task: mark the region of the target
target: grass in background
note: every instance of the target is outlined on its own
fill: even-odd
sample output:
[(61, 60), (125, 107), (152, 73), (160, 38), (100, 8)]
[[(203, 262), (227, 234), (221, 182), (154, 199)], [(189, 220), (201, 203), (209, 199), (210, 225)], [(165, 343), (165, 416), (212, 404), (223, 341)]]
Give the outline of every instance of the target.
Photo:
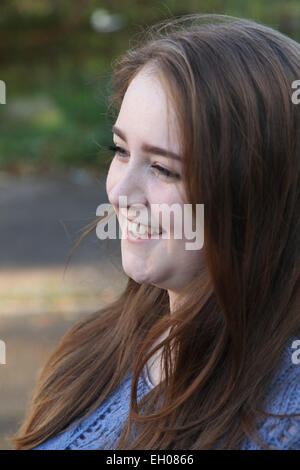
[[(40, 66), (35, 64), (24, 66), (20, 65), (7, 67), (5, 73), (0, 77), (5, 80), (7, 90), (6, 103), (0, 109), (0, 168), (9, 171), (21, 171), (63, 170), (72, 166), (99, 168), (104, 168), (107, 164), (108, 155), (100, 147), (112, 144), (112, 135), (110, 131), (110, 119), (107, 112), (107, 96), (110, 77), (108, 73), (99, 73), (98, 62), (94, 61), (76, 68), (71, 64), (56, 65), (54, 70), (46, 65)], [(24, 81), (20, 80), (23, 75)]]

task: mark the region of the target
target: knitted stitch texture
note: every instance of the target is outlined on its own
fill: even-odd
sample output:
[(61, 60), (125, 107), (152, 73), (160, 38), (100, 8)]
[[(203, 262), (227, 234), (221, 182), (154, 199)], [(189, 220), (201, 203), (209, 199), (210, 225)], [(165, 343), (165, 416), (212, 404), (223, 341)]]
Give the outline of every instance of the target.
[[(48, 439), (31, 450), (81, 450), (113, 450), (128, 416), (129, 409), (132, 372), (130, 373), (120, 386), (89, 416), (78, 425), (71, 429)], [(300, 364), (292, 363), (292, 355), (295, 350), (291, 348), (293, 340), (298, 338), (292, 338), (288, 345), (283, 351), (280, 358), (279, 366), (267, 390), (265, 411), (278, 414), (285, 414), (300, 413)], [(282, 450), (300, 450), (300, 416), (298, 417), (284, 418), (264, 417), (256, 428), (258, 435), (271, 449)], [(139, 379), (137, 392), (138, 400), (153, 387), (149, 379), (145, 368)], [(239, 448), (243, 450), (258, 450), (262, 449), (259, 444), (247, 437)]]

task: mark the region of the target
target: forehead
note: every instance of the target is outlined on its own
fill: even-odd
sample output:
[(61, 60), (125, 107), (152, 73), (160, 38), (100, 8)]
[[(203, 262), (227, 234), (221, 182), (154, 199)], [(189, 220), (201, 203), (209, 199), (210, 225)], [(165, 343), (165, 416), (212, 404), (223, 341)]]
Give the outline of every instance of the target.
[(134, 139), (143, 142), (148, 142), (154, 145), (162, 145), (169, 146), (170, 149), (179, 154), (179, 150), (178, 134), (174, 110), (171, 101), (167, 101), (167, 96), (158, 76), (153, 72), (146, 69), (139, 72), (130, 83), (124, 96), (118, 117), (115, 124), (125, 133), (129, 140)]

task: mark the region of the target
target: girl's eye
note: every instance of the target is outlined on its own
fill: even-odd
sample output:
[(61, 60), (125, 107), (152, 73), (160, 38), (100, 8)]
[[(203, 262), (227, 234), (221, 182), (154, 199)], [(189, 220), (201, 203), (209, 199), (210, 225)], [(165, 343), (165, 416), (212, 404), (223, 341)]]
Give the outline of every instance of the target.
[(153, 163), (152, 168), (156, 168), (161, 174), (167, 178), (173, 178), (180, 179), (180, 175), (176, 173), (174, 173), (167, 169), (156, 164), (154, 164)]
[(109, 150), (110, 150), (120, 155), (124, 156), (125, 152), (126, 154), (125, 150), (118, 146), (111, 146), (107, 147), (108, 149)]
[[(180, 179), (180, 175), (178, 173), (174, 173), (167, 169), (156, 164), (154, 164), (153, 163), (152, 168), (156, 168), (160, 173), (162, 175), (167, 178), (173, 178)], [(110, 146), (106, 148), (112, 151), (122, 157), (126, 157), (126, 151), (122, 148), (118, 146)]]

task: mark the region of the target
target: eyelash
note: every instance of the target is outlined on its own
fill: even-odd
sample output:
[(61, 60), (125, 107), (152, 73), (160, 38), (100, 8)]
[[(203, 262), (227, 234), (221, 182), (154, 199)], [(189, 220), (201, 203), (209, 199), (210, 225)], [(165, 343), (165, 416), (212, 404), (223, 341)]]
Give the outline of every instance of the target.
[[(175, 178), (180, 179), (180, 175), (176, 173), (174, 173), (169, 170), (158, 165), (152, 165), (152, 168), (155, 168), (159, 170), (163, 176), (167, 177), (168, 178)], [(110, 146), (106, 148), (109, 150), (115, 152), (123, 157), (126, 152), (123, 148), (122, 148), (118, 146)]]

